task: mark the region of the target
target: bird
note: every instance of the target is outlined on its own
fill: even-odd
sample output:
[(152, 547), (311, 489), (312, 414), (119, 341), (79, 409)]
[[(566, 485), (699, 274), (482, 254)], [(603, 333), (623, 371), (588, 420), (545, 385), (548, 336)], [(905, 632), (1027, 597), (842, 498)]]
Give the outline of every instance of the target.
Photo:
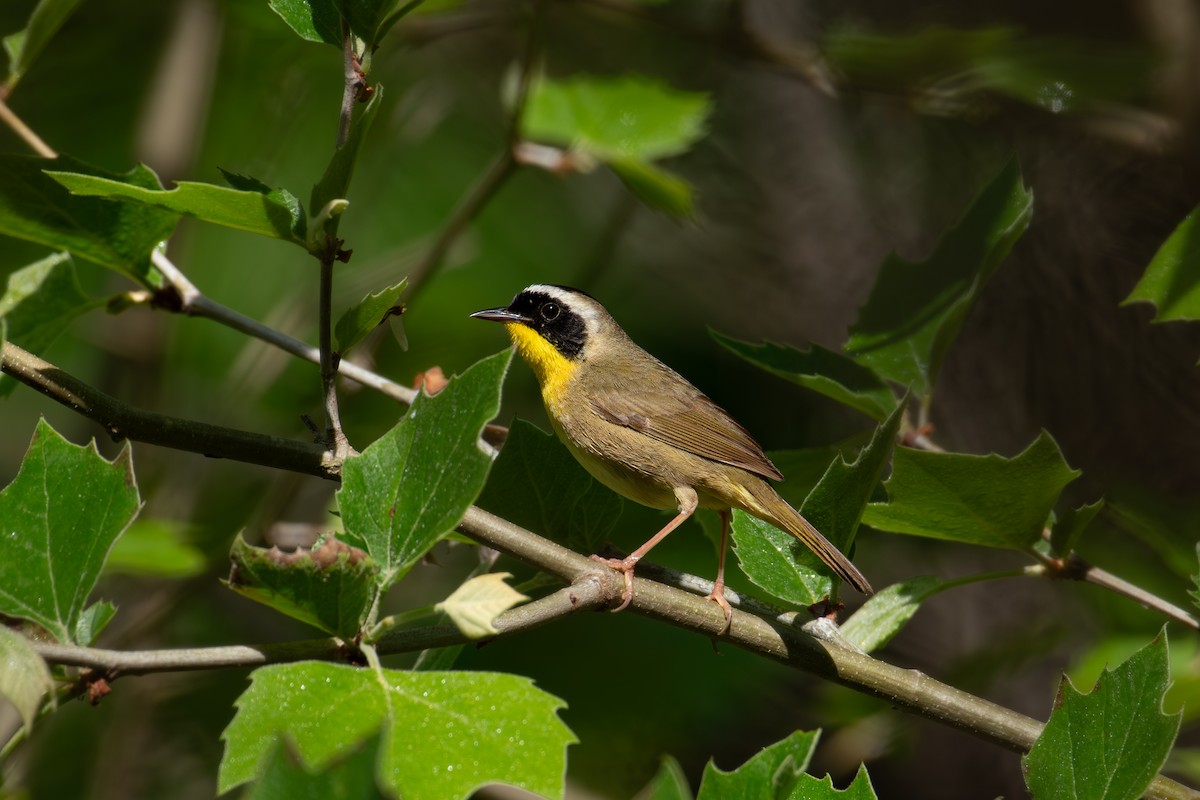
[(519, 292), (507, 306), (477, 311), (470, 317), (504, 324), (520, 356), (529, 364), (538, 381), (547, 415), (558, 438), (593, 478), (625, 498), (653, 508), (678, 511), (676, 517), (625, 558), (591, 557), (623, 574), (625, 583), (619, 612), (632, 602), (634, 567), (655, 546), (702, 507), (717, 510), (722, 524), (717, 576), (708, 598), (720, 606), (725, 618), (724, 634), (732, 625), (732, 608), (725, 597), (724, 571), (731, 512), (738, 508), (794, 536), (814, 552), (833, 572), (863, 594), (872, 594), (871, 586), (859, 570), (768, 483), (784, 477), (747, 430), (685, 378), (636, 344), (597, 299), (581, 290), (555, 284), (534, 284)]

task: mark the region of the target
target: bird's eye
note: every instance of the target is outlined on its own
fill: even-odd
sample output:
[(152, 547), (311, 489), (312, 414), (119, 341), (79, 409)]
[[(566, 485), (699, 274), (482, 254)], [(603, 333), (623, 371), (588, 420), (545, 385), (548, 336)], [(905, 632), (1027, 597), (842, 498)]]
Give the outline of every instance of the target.
[(559, 317), (561, 313), (561, 308), (556, 302), (545, 302), (540, 308), (540, 313), (543, 319), (548, 322), (553, 321)]

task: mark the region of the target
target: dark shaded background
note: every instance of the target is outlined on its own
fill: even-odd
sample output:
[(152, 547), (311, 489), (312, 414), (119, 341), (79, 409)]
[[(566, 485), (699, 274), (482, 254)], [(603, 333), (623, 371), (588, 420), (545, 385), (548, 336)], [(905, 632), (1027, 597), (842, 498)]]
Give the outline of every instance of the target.
[[(506, 345), (499, 332), (465, 315), (503, 302), (532, 281), (577, 284), (603, 300), (632, 335), (744, 421), (768, 449), (825, 446), (866, 429), (865, 419), (736, 361), (708, 339), (707, 326), (741, 338), (838, 347), (888, 252), (920, 259), (1014, 151), (1036, 198), (1033, 224), (989, 285), (948, 359), (934, 400), (935, 439), (954, 451), (1016, 454), (1045, 427), (1084, 476), (1067, 491), (1075, 504), (1106, 495), (1110, 506), (1080, 548), (1089, 559), (1182, 604), (1200, 517), (1200, 336), (1195, 325), (1150, 325), (1150, 307), (1119, 307), (1157, 248), (1200, 197), (1196, 153), (1200, 12), (1185, 0), (1083, 3), (745, 2), (748, 31), (783, 48), (812, 48), (849, 29), (899, 37), (939, 26), (1017, 29), (1028, 45), (1056, 58), (1112, 53), (1119, 66), (1093, 96), (1058, 113), (990, 91), (973, 91), (960, 74), (934, 84), (893, 71), (840, 79), (837, 97), (820, 92), (805, 75), (751, 57), (720, 36), (730, 18), (723, 3), (677, 3), (635, 12), (582, 1), (548, 3), (542, 31), (550, 74), (641, 72), (714, 97), (709, 136), (670, 164), (698, 188), (698, 218), (680, 222), (640, 206), (610, 173), (563, 177), (521, 170), (453, 247), (443, 267), (408, 298), (407, 352), (384, 332), (368, 348), (376, 370), (402, 381), (436, 363), (451, 373)], [(880, 797), (1024, 797), (1017, 756), (756, 659), (631, 616), (595, 615), (465, 654), (462, 667), (519, 671), (568, 701), (567, 720), (583, 741), (570, 752), (576, 791), (626, 798), (647, 781), (663, 752), (678, 756), (695, 783), (710, 754), (726, 769), (799, 726), (827, 729), (815, 766), (844, 782), (865, 759)], [(339, 52), (299, 41), (262, 2), (94, 0), (83, 4), (12, 97), (11, 106), (55, 148), (113, 171), (145, 160), (165, 179), (220, 180), (218, 166), (306, 195), (332, 150), (341, 85)], [(478, 2), (448, 19), (424, 17), (399, 26), (377, 55), (372, 78), (384, 85), (386, 104), (369, 135), (341, 229), (355, 257), (338, 275), (339, 308), (408, 273), (503, 142), (507, 124), (499, 87), (523, 48), (526, 11), (520, 4)], [(103, 588), (122, 608), (104, 643), (129, 648), (300, 638), (311, 634), (220, 587), (233, 535), (266, 538), (280, 521), (324, 523), (333, 490), (319, 481), (137, 445), (134, 458), (148, 516), (189, 520), (191, 537), (212, 559), (209, 574), (179, 585), (114, 578)], [(1026, 580), (976, 585), (931, 600), (885, 657), (1044, 719), (1060, 672), (1084, 657), (1148, 641), (1162, 620), (1093, 587)], [(304, 439), (300, 414), (321, 414), (317, 371), (208, 322), (141, 311), (81, 318), (47, 354), (48, 359), (137, 406)], [(225, 673), (126, 679), (98, 710), (79, 705), (60, 711), (14, 762), (35, 797), (211, 797), (223, 728), (246, 676)], [(170, 255), (207, 295), (283, 330), (314, 340), (316, 269), (295, 247), (183, 221)], [(1019, 556), (864, 532), (856, 560), (877, 587), (921, 573), (950, 578), (1023, 563)], [(0, 479), (12, 478), (39, 413), (77, 443), (102, 432), (21, 387), (3, 404)], [(343, 414), (352, 443), (363, 448), (402, 413), (386, 399), (346, 386)], [(445, 591), (471, 566), (467, 550), (447, 548), (406, 582), (397, 605)], [(700, 575), (713, 571), (712, 549), (695, 530), (672, 537), (655, 558)], [(508, 381), (506, 413), (545, 422), (529, 371), (517, 364)], [(619, 543), (634, 544), (661, 522), (653, 513), (627, 507)], [(0, 268), (7, 272), (45, 254), (33, 245), (0, 238)], [(127, 288), (116, 276), (82, 265), (82, 281), (97, 294)], [(0, 36), (20, 28), (31, 2), (7, 2), (0, 10)], [(1175, 648), (1195, 655), (1194, 633), (1173, 630)], [(3, 129), (0, 149), (23, 153), (22, 143)]]

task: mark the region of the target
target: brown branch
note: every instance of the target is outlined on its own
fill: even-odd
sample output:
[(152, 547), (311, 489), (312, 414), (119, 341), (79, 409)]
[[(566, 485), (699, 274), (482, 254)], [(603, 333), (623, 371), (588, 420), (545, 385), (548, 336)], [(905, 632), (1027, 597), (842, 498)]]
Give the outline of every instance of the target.
[(1047, 574), (1053, 577), (1089, 582), (1131, 599), (1147, 608), (1194, 629), (1200, 629), (1200, 621), (1185, 610), (1088, 562), (1073, 551), (1065, 559), (1041, 558), (1047, 569)]
[(0, 96), (0, 122), (4, 123), (36, 153), (45, 158), (56, 158), (58, 154), (43, 140), (18, 116), (12, 110), (4, 97)]

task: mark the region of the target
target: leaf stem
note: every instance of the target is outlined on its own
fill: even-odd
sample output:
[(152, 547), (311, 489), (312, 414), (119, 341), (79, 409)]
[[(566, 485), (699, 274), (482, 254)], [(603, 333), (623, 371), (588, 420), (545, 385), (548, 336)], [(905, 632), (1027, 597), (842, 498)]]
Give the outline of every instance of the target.
[(5, 124), (38, 155), (50, 159), (57, 158), (58, 153), (36, 134), (11, 108), (7, 103), (5, 97), (0, 96), (0, 120)]

